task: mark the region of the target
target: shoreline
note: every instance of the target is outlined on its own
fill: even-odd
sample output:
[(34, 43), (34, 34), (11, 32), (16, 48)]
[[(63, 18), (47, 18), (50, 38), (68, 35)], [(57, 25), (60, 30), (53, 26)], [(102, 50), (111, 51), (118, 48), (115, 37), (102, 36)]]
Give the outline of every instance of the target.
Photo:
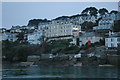
[(72, 63), (68, 63), (64, 61), (63, 63), (58, 63), (54, 62), (56, 63), (52, 62), (54, 63), (49, 63), (37, 62), (38, 63), (34, 62), (18, 62), (12, 63), (14, 62), (8, 62), (6, 61), (2, 63), (3, 65), (6, 64), (17, 64), (17, 66), (41, 66), (39, 65), (45, 66), (49, 66), (47, 65), (52, 66), (62, 66), (62, 67), (67, 66), (71, 66), (80, 67), (89, 66), (93, 67), (91, 66), (95, 67), (93, 66), (98, 67), (115, 67), (116, 65), (109, 64), (105, 64), (91, 65), (82, 65), (82, 63), (80, 62)]
[(75, 80), (73, 79), (78, 80), (119, 80), (120, 78), (4, 78), (1, 80)]

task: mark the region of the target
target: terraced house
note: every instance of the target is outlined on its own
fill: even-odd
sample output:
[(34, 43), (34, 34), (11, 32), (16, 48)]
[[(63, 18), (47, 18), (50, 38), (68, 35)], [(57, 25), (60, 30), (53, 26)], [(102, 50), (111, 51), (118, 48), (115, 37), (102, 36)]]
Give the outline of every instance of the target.
[[(68, 22), (65, 22), (60, 20), (53, 20), (53, 21), (46, 23), (42, 25), (41, 24), (39, 25), (39, 29), (43, 29), (44, 30), (44, 33), (47, 38), (51, 38), (51, 37), (72, 36), (73, 35), (73, 30), (81, 30), (81, 26), (80, 25), (76, 25)], [(43, 28), (44, 28), (44, 29)]]

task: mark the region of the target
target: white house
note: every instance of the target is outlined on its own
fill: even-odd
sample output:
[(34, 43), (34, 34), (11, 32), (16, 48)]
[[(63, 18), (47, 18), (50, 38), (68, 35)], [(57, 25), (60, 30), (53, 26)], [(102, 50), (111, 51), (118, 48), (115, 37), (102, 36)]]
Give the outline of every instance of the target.
[(0, 28), (0, 33), (4, 33), (6, 30), (6, 28)]
[(19, 34), (16, 33), (10, 33), (10, 36), (8, 33), (8, 40), (14, 42), (18, 39), (17, 35)]
[(81, 26), (79, 25), (75, 25), (71, 23), (69, 23), (58, 21), (52, 21), (52, 22), (48, 28), (48, 31), (45, 33), (49, 36), (46, 37), (51, 37), (62, 36), (66, 36), (73, 35), (72, 31), (75, 29), (81, 30)]
[(20, 26), (12, 26), (11, 30), (12, 29), (20, 29), (22, 27)]
[(75, 16), (74, 16), (70, 19), (69, 20), (70, 22), (75, 23), (81, 24), (85, 22), (86, 21), (95, 23), (97, 19), (97, 17), (89, 15), (77, 15)]
[(36, 31), (32, 33), (29, 33), (27, 36), (27, 41), (31, 44), (41, 44), (41, 39), (42, 41), (41, 36), (42, 38), (42, 32), (40, 31)]
[(100, 35), (96, 33), (92, 32), (88, 32), (84, 33), (77, 37), (73, 38), (74, 45), (75, 44), (80, 46), (84, 45), (89, 41), (92, 43), (99, 42), (101, 38), (102, 41), (103, 39), (104, 38)]
[(0, 33), (0, 41), (4, 40), (8, 40), (14, 42), (18, 39), (17, 35), (19, 34), (15, 33), (12, 33), (6, 32), (4, 33)]
[(82, 16), (82, 20), (85, 22), (86, 21), (95, 23), (97, 19), (97, 17), (89, 15), (85, 16)]
[[(42, 33), (46, 38), (48, 36), (48, 32), (47, 34), (48, 30), (49, 25), (50, 27), (51, 22), (41, 22), (43, 23), (39, 23), (38, 26), (38, 30), (42, 32)], [(49, 33), (49, 35), (50, 35), (50, 34)]]
[(10, 32), (13, 33), (18, 33), (23, 32), (19, 29), (10, 29)]
[(115, 33), (113, 34), (107, 38), (105, 38), (105, 46), (109, 48), (118, 48), (116, 47), (120, 46), (120, 33)]
[(5, 40), (7, 40), (9, 35), (11, 34), (8, 33), (0, 33), (0, 41)]
[(120, 13), (110, 13), (110, 18), (113, 20), (117, 20), (118, 18), (118, 14)]
[(101, 17), (103, 18), (99, 20), (98, 26), (93, 27), (93, 30), (111, 30), (113, 25), (114, 25), (114, 20), (116, 16), (114, 14), (110, 15), (111, 14), (106, 14)]

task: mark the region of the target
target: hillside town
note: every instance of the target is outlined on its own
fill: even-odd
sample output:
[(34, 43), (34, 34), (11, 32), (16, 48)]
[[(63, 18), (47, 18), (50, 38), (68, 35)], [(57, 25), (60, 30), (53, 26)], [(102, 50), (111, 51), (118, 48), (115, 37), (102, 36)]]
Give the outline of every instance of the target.
[[(20, 44), (26, 44), (34, 47), (36, 45), (40, 47), (38, 47), (38, 51), (36, 54), (32, 54), (27, 56), (27, 61), (30, 62), (36, 62), (36, 64), (47, 64), (43, 63), (45, 61), (39, 62), (44, 59), (48, 59), (50, 60), (46, 63), (52, 64), (57, 64), (57, 62), (55, 63), (51, 62), (53, 61), (57, 61), (57, 60), (61, 62), (61, 64), (65, 64), (64, 63), (63, 61), (68, 59), (69, 61), (65, 62), (68, 64), (77, 66), (82, 65), (96, 65), (107, 64), (118, 65), (120, 64), (118, 60), (120, 56), (120, 12), (118, 11), (114, 11), (114, 10), (110, 12), (105, 8), (99, 9), (99, 10), (94, 7), (89, 7), (85, 9), (79, 14), (74, 15), (70, 16), (61, 16), (57, 18), (51, 20), (43, 19), (35, 19), (29, 20), (28, 25), (26, 26), (12, 26), (11, 29), (1, 28), (0, 31), (0, 41), (4, 42), (7, 41), (15, 43), (16, 42)], [(3, 60), (6, 60), (7, 56), (3, 53)], [(16, 56), (12, 59), (17, 60)], [(38, 53), (40, 49), (42, 52)], [(50, 47), (46, 46), (44, 45), (49, 45)], [(42, 48), (45, 47), (45, 50)]]

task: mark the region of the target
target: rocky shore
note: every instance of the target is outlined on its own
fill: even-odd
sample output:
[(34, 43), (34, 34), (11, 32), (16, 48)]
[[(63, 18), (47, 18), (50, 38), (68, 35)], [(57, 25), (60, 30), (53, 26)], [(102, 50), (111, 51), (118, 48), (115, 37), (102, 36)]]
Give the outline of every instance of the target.
[(57, 66), (114, 66), (112, 64), (108, 64), (106, 60), (102, 60), (95, 57), (89, 57), (91, 58), (84, 57), (86, 58), (77, 59), (79, 60), (75, 59), (69, 60), (61, 59), (63, 60), (59, 59), (58, 60), (54, 59), (56, 60), (52, 59), (42, 60), (35, 62), (20, 62), (20, 64), (19, 62), (20, 66), (34, 66), (39, 65), (37, 66), (41, 65), (48, 66), (52, 65)]
[(119, 65), (120, 60), (119, 62), (120, 57), (119, 59), (120, 56), (113, 56), (109, 55), (106, 59), (102, 59), (95, 57), (84, 57), (77, 59), (70, 59), (70, 60), (66, 58), (62, 59), (61, 58), (55, 59), (46, 59), (38, 61), (32, 62), (28, 61), (24, 62), (13, 62), (3, 61), (3, 64), (11, 64), (11, 63), (15, 64), (19, 64), (19, 66), (31, 66), (32, 64), (32, 66), (36, 65), (40, 66), (38, 65), (43, 65), (47, 66), (51, 65), (58, 66), (119, 66), (120, 64)]

